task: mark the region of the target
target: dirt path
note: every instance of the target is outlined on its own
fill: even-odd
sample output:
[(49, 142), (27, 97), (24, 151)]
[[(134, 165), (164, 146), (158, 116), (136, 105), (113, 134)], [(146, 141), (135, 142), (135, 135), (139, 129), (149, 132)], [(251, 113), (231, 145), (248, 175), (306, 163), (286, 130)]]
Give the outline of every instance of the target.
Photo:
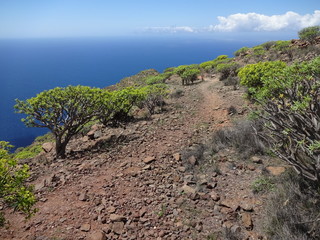
[[(105, 129), (97, 126), (95, 139), (91, 140), (86, 136), (70, 143), (74, 155), (65, 161), (51, 162), (48, 156), (44, 155), (33, 160), (33, 170), (36, 175), (34, 182), (36, 184), (39, 212), (30, 220), (25, 223), (22, 215), (6, 212), (10, 224), (7, 229), (1, 229), (0, 239), (31, 239), (35, 240), (64, 239), (90, 239), (94, 240), (111, 239), (205, 239), (221, 232), (223, 227), (233, 227), (234, 231), (243, 231), (250, 236), (255, 236), (251, 231), (253, 220), (252, 209), (257, 208), (256, 199), (248, 189), (251, 179), (258, 175), (260, 171), (248, 170), (241, 165), (241, 169), (228, 167), (232, 161), (232, 152), (216, 155), (221, 173), (212, 170), (213, 166), (202, 162), (194, 156), (184, 157), (185, 149), (194, 147), (203, 139), (211, 135), (213, 130), (229, 124), (232, 117), (227, 109), (233, 106), (242, 113), (243, 103), (240, 91), (233, 91), (231, 87), (226, 87), (216, 78), (208, 78), (200, 84), (186, 87), (174, 86), (184, 91), (183, 96), (170, 101), (166, 111), (156, 115), (150, 120), (131, 123), (124, 129)], [(240, 220), (244, 215), (248, 219), (245, 227)], [(249, 213), (243, 211), (249, 208)]]

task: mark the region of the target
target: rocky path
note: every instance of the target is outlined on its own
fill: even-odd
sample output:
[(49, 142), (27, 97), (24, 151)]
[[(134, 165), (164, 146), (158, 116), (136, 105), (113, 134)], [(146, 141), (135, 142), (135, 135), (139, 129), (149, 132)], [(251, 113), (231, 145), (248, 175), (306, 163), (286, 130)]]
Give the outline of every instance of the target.
[(71, 156), (65, 160), (51, 161), (48, 153), (37, 157), (32, 163), (38, 199), (37, 207), (40, 211), (30, 220), (25, 222), (23, 216), (8, 211), (9, 227), (1, 230), (0, 239), (29, 239), (38, 240), (61, 239), (89, 239), (93, 240), (118, 239), (221, 239), (221, 231), (226, 228), (245, 239), (260, 239), (255, 230), (255, 220), (261, 206), (261, 201), (250, 189), (251, 182), (260, 174), (262, 164), (236, 162), (235, 153), (227, 149), (213, 156), (211, 162), (203, 162), (198, 156), (185, 154), (190, 149), (195, 148), (217, 128), (231, 124), (232, 113), (230, 107), (235, 107), (239, 113), (243, 112), (243, 102), (240, 91), (235, 91), (230, 87), (225, 87), (216, 79), (207, 78), (204, 82), (192, 86), (182, 87), (173, 83), (173, 87), (183, 91), (183, 96), (169, 101), (166, 111), (153, 116), (150, 120), (131, 123), (124, 129), (106, 129), (96, 125), (88, 135), (73, 141), (70, 145)]

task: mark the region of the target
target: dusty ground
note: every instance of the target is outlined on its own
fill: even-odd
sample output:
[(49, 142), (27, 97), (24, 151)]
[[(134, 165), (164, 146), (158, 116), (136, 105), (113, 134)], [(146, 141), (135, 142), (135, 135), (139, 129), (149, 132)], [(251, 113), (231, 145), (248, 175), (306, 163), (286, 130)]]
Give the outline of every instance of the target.
[[(7, 211), (8, 226), (0, 230), (0, 239), (35, 239), (39, 240), (60, 239), (89, 239), (93, 240), (112, 239), (221, 239), (221, 232), (227, 228), (234, 234), (246, 239), (262, 239), (258, 227), (263, 197), (252, 193), (251, 184), (259, 176), (264, 165), (249, 161), (237, 162), (236, 154), (230, 149), (224, 149), (212, 157), (215, 163), (214, 169), (210, 162), (203, 163), (193, 155), (187, 159), (181, 158), (184, 149), (194, 146), (210, 136), (215, 129), (232, 124), (232, 119), (241, 118), (246, 109), (241, 90), (235, 90), (231, 87), (226, 87), (216, 78), (207, 78), (203, 81), (191, 86), (182, 87), (178, 81), (171, 80), (170, 84), (173, 89), (183, 90), (183, 95), (178, 98), (169, 99), (164, 111), (155, 115), (149, 120), (140, 120), (129, 124), (126, 128), (108, 129), (96, 126), (90, 134), (71, 143), (69, 149), (70, 153), (68, 159), (52, 161), (49, 154), (42, 154), (32, 161), (33, 182), (36, 186), (38, 201), (36, 206), (39, 210), (37, 214), (26, 222), (23, 215)], [(228, 110), (232, 105), (239, 113), (232, 115)]]

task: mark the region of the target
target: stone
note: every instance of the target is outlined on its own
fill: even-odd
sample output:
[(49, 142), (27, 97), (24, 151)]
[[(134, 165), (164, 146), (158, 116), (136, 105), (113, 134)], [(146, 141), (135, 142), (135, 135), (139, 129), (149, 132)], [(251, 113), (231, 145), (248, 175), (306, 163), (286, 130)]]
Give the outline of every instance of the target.
[(257, 168), (253, 165), (251, 164), (250, 164), (247, 165), (248, 170), (253, 171)]
[(196, 158), (194, 157), (196, 156), (191, 156), (188, 160), (189, 164), (191, 164), (193, 166), (197, 165), (197, 163), (198, 163)]
[(83, 224), (82, 226), (81, 224), (80, 230), (84, 232), (89, 232), (91, 228), (91, 225), (89, 224)]
[(46, 142), (48, 143), (44, 143), (42, 146), (42, 149), (47, 153), (51, 152), (55, 147), (55, 144), (52, 142)]
[(173, 157), (176, 161), (180, 161), (181, 159), (181, 154), (179, 153), (175, 153), (174, 155), (173, 153)]
[(220, 200), (220, 196), (214, 191), (213, 190), (210, 194), (211, 199), (213, 199), (215, 201), (219, 201)]
[(121, 235), (124, 229), (124, 223), (122, 222), (115, 222), (114, 224), (113, 222), (112, 228), (113, 232), (119, 235)]
[(88, 200), (88, 196), (86, 191), (84, 192), (82, 192), (79, 196), (79, 200), (82, 201), (87, 201)]
[(232, 209), (234, 211), (235, 211), (239, 208), (239, 204), (236, 202), (239, 202), (235, 199), (234, 198), (232, 202), (231, 200), (226, 200), (220, 201), (220, 206), (222, 206)]
[(254, 157), (251, 157), (251, 161), (254, 163), (258, 164), (262, 164), (262, 159), (256, 156), (252, 156)]
[(107, 208), (107, 212), (110, 213), (111, 213), (111, 214), (116, 212), (116, 208), (112, 206), (111, 206)]
[(99, 130), (95, 132), (94, 133), (94, 139), (100, 138), (102, 136), (102, 132), (103, 131)]
[(241, 232), (241, 227), (237, 225), (233, 225), (230, 229), (233, 234), (235, 234), (239, 235)]
[(278, 176), (285, 172), (286, 168), (284, 167), (276, 167), (270, 166), (265, 168), (267, 169), (267, 170), (270, 174), (274, 176)]
[(252, 204), (246, 202), (242, 202), (241, 204), (240, 202), (240, 208), (241, 208), (245, 211), (249, 211), (249, 212), (253, 211), (254, 208)]
[(253, 226), (252, 218), (250, 213), (246, 212), (243, 212), (241, 215), (242, 220), (243, 224), (246, 229), (251, 230)]
[(196, 192), (197, 191), (193, 188), (187, 185), (184, 185), (181, 189), (182, 191), (188, 194), (195, 194)]
[(126, 221), (126, 217), (125, 217), (121, 215), (115, 214), (111, 214), (110, 217), (110, 221), (113, 222), (119, 222)]
[(101, 231), (96, 231), (98, 232), (94, 232), (91, 234), (89, 239), (92, 240), (107, 240), (106, 235)]
[(149, 156), (147, 157), (142, 161), (146, 164), (149, 164), (154, 161), (155, 161), (155, 157), (153, 156)]
[(35, 189), (34, 187), (35, 191), (39, 191), (40, 190), (46, 186), (46, 182), (44, 178), (40, 183), (35, 184)]

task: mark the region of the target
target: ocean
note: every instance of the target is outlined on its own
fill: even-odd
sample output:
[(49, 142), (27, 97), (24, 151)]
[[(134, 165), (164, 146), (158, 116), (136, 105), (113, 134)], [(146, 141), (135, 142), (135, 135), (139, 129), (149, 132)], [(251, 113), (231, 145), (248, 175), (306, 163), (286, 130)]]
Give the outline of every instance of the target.
[(233, 56), (233, 52), (244, 46), (252, 47), (260, 43), (252, 41), (225, 41), (206, 38), (184, 37), (121, 37), (117, 38), (56, 39), (12, 39), (0, 40), (0, 141), (8, 141), (16, 147), (22, 147), (31, 144), (35, 137), (47, 133), (48, 129), (28, 128), (21, 122), (22, 115), (14, 112), (15, 99), (25, 100), (41, 92), (58, 86), (62, 87), (70, 85), (82, 85), (94, 87), (105, 87), (117, 83), (123, 78), (137, 73), (142, 70), (153, 68), (161, 72), (168, 67), (198, 63), (211, 60), (222, 54)]

